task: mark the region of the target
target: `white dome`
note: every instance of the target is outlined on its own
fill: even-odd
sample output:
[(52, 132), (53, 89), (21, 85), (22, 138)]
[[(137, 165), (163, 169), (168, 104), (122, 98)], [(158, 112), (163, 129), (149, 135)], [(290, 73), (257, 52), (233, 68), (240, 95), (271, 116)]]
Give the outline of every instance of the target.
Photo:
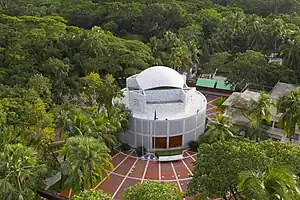
[(139, 86), (142, 90), (145, 90), (160, 87), (168, 87), (183, 88), (184, 84), (184, 81), (182, 75), (181, 75), (176, 71), (168, 67), (160, 66), (155, 66), (147, 69), (143, 71), (138, 75), (137, 74), (136, 80)]

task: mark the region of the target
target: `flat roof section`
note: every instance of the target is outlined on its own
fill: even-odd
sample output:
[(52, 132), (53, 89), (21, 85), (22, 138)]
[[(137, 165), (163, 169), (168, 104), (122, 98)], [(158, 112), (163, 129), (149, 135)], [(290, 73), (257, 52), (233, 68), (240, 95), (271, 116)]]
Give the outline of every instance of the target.
[(198, 78), (196, 84), (196, 86), (201, 87), (212, 88), (216, 87), (215, 86), (216, 81), (212, 79), (202, 78)]
[(223, 80), (218, 80), (217, 82), (216, 89), (226, 90), (233, 91), (234, 91), (235, 87), (234, 85), (230, 84), (225, 84), (227, 83)]

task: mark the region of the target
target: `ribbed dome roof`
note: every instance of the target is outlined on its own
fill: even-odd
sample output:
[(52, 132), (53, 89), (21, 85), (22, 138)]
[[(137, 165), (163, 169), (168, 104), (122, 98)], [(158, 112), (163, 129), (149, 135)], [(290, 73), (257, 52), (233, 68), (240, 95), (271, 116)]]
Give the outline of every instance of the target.
[(160, 66), (155, 66), (147, 69), (141, 72), (136, 78), (138, 84), (142, 90), (145, 90), (160, 87), (168, 87), (183, 88), (184, 82), (182, 75), (181, 75), (176, 71), (168, 67)]

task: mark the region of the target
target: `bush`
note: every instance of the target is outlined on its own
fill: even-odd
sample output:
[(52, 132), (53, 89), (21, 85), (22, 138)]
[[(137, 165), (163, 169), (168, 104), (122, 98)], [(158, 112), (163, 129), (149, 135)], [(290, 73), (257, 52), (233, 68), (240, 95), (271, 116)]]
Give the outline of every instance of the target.
[(76, 200), (112, 200), (112, 199), (111, 195), (108, 194), (101, 190), (86, 190), (81, 192), (80, 191), (79, 195), (76, 195), (71, 199)]
[(132, 149), (130, 145), (126, 143), (122, 143), (121, 146), (121, 151), (130, 151), (128, 150)]
[(199, 145), (205, 143), (206, 143), (210, 144), (208, 136), (204, 133), (200, 135), (199, 135), (198, 139), (198, 143)]
[(145, 155), (147, 151), (147, 149), (145, 147), (141, 146), (140, 146), (136, 148), (137, 157), (138, 155), (139, 157)]
[(180, 149), (176, 150), (163, 150), (157, 151), (156, 150), (155, 155), (159, 157), (160, 156), (169, 156), (178, 155), (182, 154), (182, 150)]
[(176, 185), (164, 182), (149, 181), (145, 181), (145, 182), (137, 184), (126, 189), (124, 194), (123, 195), (124, 200), (180, 200), (181, 198), (181, 194), (178, 189)]
[(189, 141), (188, 144), (190, 150), (194, 152), (197, 152), (199, 147), (199, 142), (197, 141)]

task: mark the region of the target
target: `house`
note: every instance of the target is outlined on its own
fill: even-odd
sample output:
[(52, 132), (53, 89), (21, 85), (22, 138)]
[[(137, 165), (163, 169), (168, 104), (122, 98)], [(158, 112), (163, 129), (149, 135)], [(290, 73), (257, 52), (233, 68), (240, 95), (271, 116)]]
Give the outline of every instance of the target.
[[(224, 103), (222, 104), (226, 106), (224, 115), (230, 117), (233, 123), (237, 126), (242, 126), (250, 123), (250, 120), (244, 115), (243, 108), (244, 108), (243, 103), (252, 100), (257, 101), (260, 97), (260, 93), (263, 91), (258, 91), (256, 86), (254, 90), (253, 87), (246, 87), (243, 91), (239, 92), (234, 92), (228, 97)], [(277, 109), (275, 106), (271, 106), (270, 111), (272, 115), (272, 121), (269, 123), (265, 123), (263, 127), (264, 128), (265, 138), (263, 139), (269, 139), (281, 141), (285, 142), (291, 140), (285, 136), (283, 131), (278, 124), (281, 114), (277, 113)], [(273, 102), (275, 102), (281, 97), (287, 94), (293, 89), (297, 88), (297, 86), (290, 84), (278, 82), (272, 89), (268, 90)], [(297, 132), (295, 136), (292, 136), (292, 143), (300, 145), (299, 135), (300, 133), (297, 127)]]

